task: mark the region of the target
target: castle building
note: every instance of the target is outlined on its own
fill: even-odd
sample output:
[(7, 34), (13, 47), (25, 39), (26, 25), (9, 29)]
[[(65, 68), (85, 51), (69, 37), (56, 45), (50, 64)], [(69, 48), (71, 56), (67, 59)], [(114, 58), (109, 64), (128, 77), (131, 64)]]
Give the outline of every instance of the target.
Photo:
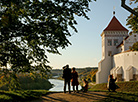
[(125, 81), (138, 80), (138, 51), (130, 51), (129, 49), (134, 43), (138, 41), (138, 34), (134, 33), (130, 34), (128, 34), (129, 31), (124, 27), (122, 25), (117, 19), (114, 15), (113, 17), (109, 24), (103, 31), (101, 35), (102, 39), (102, 58), (100, 62), (98, 64), (98, 71), (96, 74), (96, 82), (97, 84), (102, 83), (107, 83), (109, 74), (112, 74), (114, 78), (117, 77), (117, 81)]

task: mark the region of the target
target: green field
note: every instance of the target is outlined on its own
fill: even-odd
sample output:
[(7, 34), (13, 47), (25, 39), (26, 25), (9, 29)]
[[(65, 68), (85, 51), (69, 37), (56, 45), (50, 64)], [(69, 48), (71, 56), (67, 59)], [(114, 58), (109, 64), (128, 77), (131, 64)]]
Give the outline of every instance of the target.
[(16, 92), (10, 91), (2, 91), (1, 89), (0, 94), (0, 102), (25, 102), (31, 100), (36, 99), (42, 96), (42, 95), (46, 95), (48, 91), (46, 90), (26, 90), (22, 91), (24, 90), (14, 91)]
[(107, 85), (106, 83), (102, 84), (98, 84), (94, 86), (90, 89), (88, 90), (91, 91), (105, 91), (107, 95), (107, 98), (103, 100), (99, 101), (100, 102), (138, 102), (138, 81), (132, 81), (128, 82), (120, 82), (116, 83), (120, 88), (115, 91), (117, 92), (108, 92), (106, 85)]

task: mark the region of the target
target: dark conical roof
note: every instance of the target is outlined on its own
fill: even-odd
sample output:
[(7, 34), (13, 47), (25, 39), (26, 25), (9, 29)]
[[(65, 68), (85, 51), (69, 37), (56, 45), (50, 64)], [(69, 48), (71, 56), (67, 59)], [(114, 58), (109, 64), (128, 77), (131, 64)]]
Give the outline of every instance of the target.
[(121, 26), (123, 25), (118, 21), (116, 17), (114, 16), (107, 27), (103, 30), (106, 31), (128, 31), (125, 27)]

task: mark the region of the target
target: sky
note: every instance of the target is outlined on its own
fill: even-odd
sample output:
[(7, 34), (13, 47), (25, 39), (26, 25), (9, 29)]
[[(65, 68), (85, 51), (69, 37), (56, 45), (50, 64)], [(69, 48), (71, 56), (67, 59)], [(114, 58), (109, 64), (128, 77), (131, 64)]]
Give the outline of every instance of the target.
[[(122, 25), (129, 30), (130, 30), (127, 25), (126, 27), (127, 20), (126, 22), (127, 17), (131, 14), (128, 11), (121, 7), (121, 0), (97, 0), (96, 2), (94, 1), (90, 3), (90, 7), (91, 11), (88, 14), (90, 20), (86, 20), (85, 18), (76, 17), (78, 24), (76, 27), (78, 31), (78, 33), (73, 32), (71, 31), (73, 35), (67, 39), (73, 44), (71, 45), (65, 49), (59, 49), (59, 50), (62, 55), (52, 54), (47, 54), (48, 58), (49, 62), (50, 61), (49, 65), (55, 69), (60, 69), (67, 64), (69, 64), (70, 68), (74, 67), (78, 68), (93, 67), (98, 67), (98, 62), (100, 62), (102, 56), (101, 41), (101, 36), (100, 36), (103, 31), (107, 26), (111, 20), (113, 16), (113, 11), (115, 11), (115, 15)], [(129, 5), (129, 0), (126, 0), (127, 5), (133, 8), (136, 5)]]

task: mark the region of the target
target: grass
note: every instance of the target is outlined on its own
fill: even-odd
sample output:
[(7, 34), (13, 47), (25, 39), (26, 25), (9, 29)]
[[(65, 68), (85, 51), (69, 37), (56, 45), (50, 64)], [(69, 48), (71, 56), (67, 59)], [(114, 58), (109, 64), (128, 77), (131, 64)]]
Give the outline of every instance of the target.
[[(116, 83), (120, 88), (115, 91), (122, 92), (135, 92), (133, 93), (138, 92), (138, 81), (130, 81), (128, 82), (118, 82)], [(92, 91), (94, 90), (97, 91), (95, 90), (100, 91), (108, 91), (107, 88), (107, 83), (101, 83), (103, 84), (98, 84), (94, 86), (90, 87), (92, 88), (88, 90)]]
[[(118, 92), (108, 92), (106, 85), (107, 85), (106, 83), (100, 84), (95, 85), (90, 88), (89, 91), (99, 91), (106, 92), (107, 97), (104, 99), (100, 101), (97, 102), (138, 102), (138, 81), (131, 81), (129, 82), (120, 82), (116, 83), (120, 88), (116, 90)], [(38, 90), (19, 90), (14, 92), (12, 91), (2, 91), (1, 89), (0, 94), (0, 102), (24, 102), (28, 101), (28, 102), (32, 100), (36, 99), (42, 96), (43, 95), (45, 95), (49, 92), (45, 90), (40, 90), (40, 89)], [(29, 82), (31, 86), (31, 82), (32, 83), (30, 79), (28, 79), (28, 83)], [(33, 81), (35, 82), (34, 83), (38, 81), (38, 79), (37, 79)], [(25, 83), (24, 81), (27, 81), (23, 79), (22, 82)]]
[(39, 98), (40, 97), (43, 95), (45, 95), (49, 92), (46, 90), (28, 90), (22, 91), (24, 90), (20, 91), (14, 91), (16, 92), (10, 91), (0, 91), (0, 102), (24, 102)]
[(90, 89), (88, 90), (91, 91), (102, 91), (106, 92), (107, 96), (108, 97), (102, 100), (97, 102), (138, 102), (138, 81), (130, 81), (128, 82), (120, 82), (116, 83), (120, 88), (116, 90), (118, 92), (108, 92), (106, 85), (107, 85), (106, 83), (100, 84), (98, 84), (94, 86)]
[(130, 93), (124, 92), (125, 93), (121, 92), (107, 92), (107, 98), (104, 99), (97, 102), (138, 102), (138, 93), (134, 93), (130, 92), (132, 93), (128, 92)]

